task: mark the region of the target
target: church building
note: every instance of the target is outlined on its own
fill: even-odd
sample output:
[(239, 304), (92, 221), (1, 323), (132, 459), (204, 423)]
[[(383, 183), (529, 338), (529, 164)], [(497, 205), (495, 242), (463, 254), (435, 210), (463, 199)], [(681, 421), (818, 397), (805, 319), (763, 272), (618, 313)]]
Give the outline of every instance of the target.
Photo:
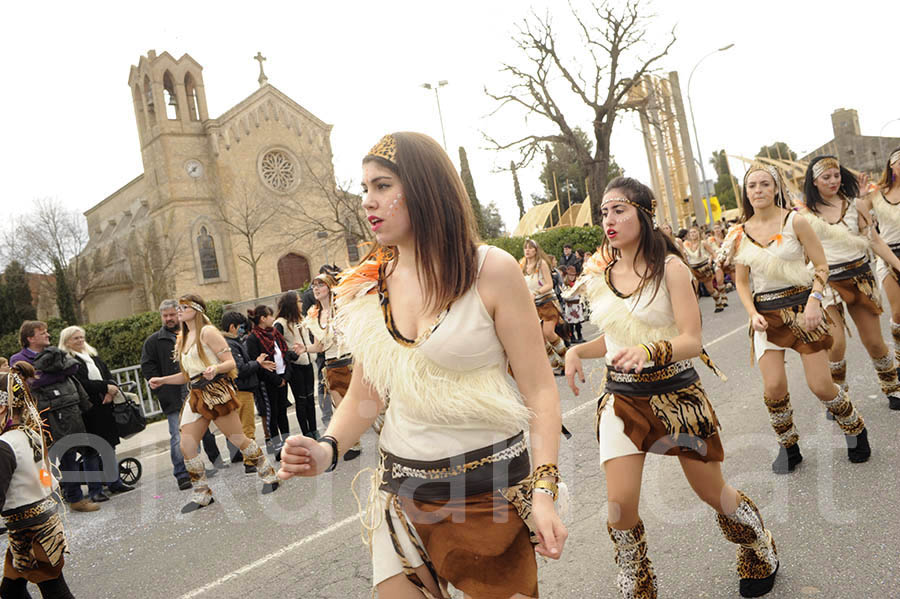
[(90, 292), (82, 307), (89, 322), (105, 321), (156, 308), (160, 300), (193, 292), (208, 300), (247, 300), (302, 287), (326, 261), (344, 267), (357, 260), (357, 237), (346, 231), (350, 216), (337, 214), (354, 208), (335, 186), (329, 125), (268, 83), (260, 55), (259, 89), (217, 118), (209, 118), (201, 65), (186, 53), (180, 59), (151, 50), (130, 68), (129, 80), (144, 172), (85, 212), (90, 240), (79, 258), (86, 260)]

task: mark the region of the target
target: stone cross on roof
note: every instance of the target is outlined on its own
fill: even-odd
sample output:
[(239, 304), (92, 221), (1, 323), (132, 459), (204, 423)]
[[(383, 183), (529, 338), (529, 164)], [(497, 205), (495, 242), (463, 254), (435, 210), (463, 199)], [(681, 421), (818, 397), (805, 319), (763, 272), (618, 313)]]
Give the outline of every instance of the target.
[(263, 63), (266, 59), (259, 51), (256, 56), (252, 58), (258, 61), (260, 66), (260, 74), (258, 80), (260, 87), (267, 83), (267, 78), (264, 72)]

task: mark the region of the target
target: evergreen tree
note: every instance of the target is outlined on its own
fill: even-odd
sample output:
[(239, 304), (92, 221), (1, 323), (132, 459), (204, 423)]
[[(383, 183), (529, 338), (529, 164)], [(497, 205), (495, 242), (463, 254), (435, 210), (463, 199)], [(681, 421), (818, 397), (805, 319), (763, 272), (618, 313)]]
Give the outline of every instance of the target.
[[(586, 172), (574, 149), (564, 143), (556, 142), (545, 148), (545, 160), (540, 179), (544, 186), (545, 194), (541, 201), (535, 200), (535, 205), (555, 200), (557, 188), (562, 213), (566, 212), (570, 205), (582, 203), (588, 196)], [(606, 182), (623, 174), (623, 170), (616, 162), (614, 156), (610, 155), (607, 170)], [(584, 131), (577, 127), (573, 131), (590, 153), (593, 143)], [(556, 179), (556, 189), (554, 185), (554, 174)]]
[(514, 192), (520, 215), (520, 219), (524, 217), (525, 211), (522, 194), (516, 171), (515, 163), (511, 160), (510, 167), (512, 174), (514, 186)]
[(36, 312), (32, 302), (32, 295), (27, 280), (27, 276), (23, 265), (14, 259), (7, 266), (4, 272), (4, 295), (3, 299), (5, 306), (4, 314), (6, 318), (6, 332), (17, 330), (23, 321), (36, 319)]
[(488, 239), (500, 237), (505, 233), (505, 227), (495, 202), (491, 201), (483, 210), (483, 220), (485, 228), (484, 238)]
[(768, 158), (775, 160), (783, 160), (794, 161), (798, 158), (796, 152), (792, 151), (786, 143), (778, 141), (768, 146), (763, 146), (756, 155), (756, 157)]
[(74, 296), (70, 287), (66, 274), (66, 270), (59, 260), (54, 259), (54, 273), (56, 281), (56, 301), (60, 318), (66, 323), (70, 325), (75, 324), (78, 320), (76, 316)]
[(484, 224), (483, 211), (477, 196), (472, 175), (469, 166), (465, 149), (459, 146), (460, 168), (460, 175), (470, 200), (475, 217), (479, 234), (482, 238), (486, 237)]
[(713, 153), (713, 157), (710, 161), (714, 166), (718, 176), (714, 189), (720, 205), (723, 210), (737, 208), (737, 199), (734, 191), (737, 184), (737, 179), (729, 174), (729, 171), (725, 151), (724, 149)]

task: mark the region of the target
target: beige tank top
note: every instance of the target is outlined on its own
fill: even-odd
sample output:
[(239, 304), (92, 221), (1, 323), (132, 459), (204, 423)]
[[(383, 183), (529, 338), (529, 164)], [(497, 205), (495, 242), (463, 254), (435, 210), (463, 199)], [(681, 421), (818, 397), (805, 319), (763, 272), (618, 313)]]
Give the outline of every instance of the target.
[[(197, 347), (193, 342), (186, 352), (181, 353), (181, 364), (189, 378), (193, 378), (200, 375), (210, 365), (219, 363), (219, 361), (213, 350), (205, 343), (201, 341), (200, 345), (202, 346), (203, 351), (208, 363), (205, 363), (197, 351)], [(214, 325), (205, 325), (201, 331), (204, 329)]]

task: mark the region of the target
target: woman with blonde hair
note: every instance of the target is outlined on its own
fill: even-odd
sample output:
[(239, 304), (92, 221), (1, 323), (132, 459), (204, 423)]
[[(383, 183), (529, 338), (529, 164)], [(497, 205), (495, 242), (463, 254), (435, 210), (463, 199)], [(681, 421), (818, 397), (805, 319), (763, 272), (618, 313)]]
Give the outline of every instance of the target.
[(691, 226), (681, 246), (682, 250), (689, 266), (697, 282), (703, 285), (715, 302), (715, 313), (722, 312), (727, 306), (727, 295), (714, 287), (714, 279), (716, 275), (716, 269), (714, 261), (715, 251), (708, 241), (702, 239), (698, 226)]
[(562, 321), (562, 311), (553, 288), (553, 281), (550, 270), (550, 259), (535, 240), (528, 238), (524, 243), (524, 256), (519, 262), (520, 268), (526, 282), (527, 287), (532, 296), (540, 322), (545, 344), (545, 350), (552, 368), (556, 369), (560, 375), (565, 364), (566, 344), (556, 332), (556, 326)]
[[(96, 435), (108, 443), (114, 451), (120, 440), (116, 423), (113, 414), (113, 401), (119, 392), (117, 382), (104, 362), (100, 359), (95, 348), (87, 343), (84, 329), (77, 326), (69, 326), (60, 332), (58, 347), (73, 357), (78, 361), (78, 369), (75, 376), (88, 395), (92, 406), (90, 410), (83, 415), (86, 430), (90, 434)], [(88, 482), (89, 498), (96, 503), (108, 501), (109, 497), (103, 491), (102, 482)], [(116, 479), (107, 483), (109, 491), (113, 493), (122, 493), (134, 490), (132, 486), (125, 484), (117, 474)], [(98, 462), (96, 470), (100, 470)]]
[[(375, 421), (386, 399), (390, 399), (379, 441), (380, 462), (364, 524), (371, 543), (375, 585), (381, 598), (448, 598), (448, 582), (470, 597), (537, 597), (538, 582), (535, 552), (556, 559), (561, 555), (567, 533), (555, 510), (559, 470), (556, 465), (561, 422), (558, 394), (550, 368), (540, 352), (542, 341), (531, 297), (515, 260), (504, 251), (478, 244), (471, 205), (455, 167), (437, 142), (419, 133), (388, 134), (363, 158), (363, 206), (377, 243), (372, 253), (358, 266), (343, 274), (335, 295), (335, 325), (355, 361), (350, 385), (320, 442), (299, 435), (287, 439), (279, 477), (314, 476), (334, 469), (342, 452), (353, 445)], [(523, 428), (530, 428), (531, 460)], [(516, 385), (507, 376), (508, 364), (516, 374)]]
[(181, 448), (193, 487), (192, 500), (180, 510), (187, 513), (200, 509), (214, 502), (211, 490), (207, 482), (203, 460), (199, 455), (200, 440), (212, 421), (241, 452), (248, 462), (253, 462), (263, 483), (263, 495), (275, 491), (279, 485), (274, 469), (256, 443), (244, 435), (238, 413), (240, 406), (237, 401), (233, 380), (235, 376), (235, 363), (226, 340), (206, 315), (206, 305), (203, 299), (193, 294), (187, 294), (178, 299), (177, 313), (180, 327), (175, 346), (175, 356), (181, 367), (181, 373), (160, 377), (153, 377), (148, 381), (152, 390), (166, 384), (177, 385), (190, 384), (190, 393), (181, 414)]

